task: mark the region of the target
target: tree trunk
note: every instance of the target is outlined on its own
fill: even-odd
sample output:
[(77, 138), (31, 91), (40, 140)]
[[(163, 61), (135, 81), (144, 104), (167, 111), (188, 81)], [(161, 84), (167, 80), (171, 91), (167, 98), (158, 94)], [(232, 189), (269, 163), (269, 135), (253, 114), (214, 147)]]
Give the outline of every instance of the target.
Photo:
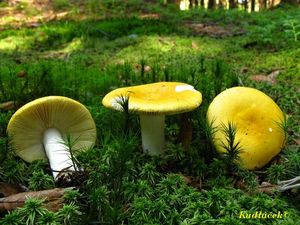
[(254, 12), (255, 10), (255, 0), (251, 0), (251, 12)]
[(281, 3), (285, 3), (297, 5), (298, 4), (300, 4), (300, 0), (281, 0)]
[[(218, 8), (221, 8), (222, 9), (222, 8), (225, 8), (225, 4), (226, 4), (226, 2), (224, 2), (223, 0), (219, 0), (219, 3), (218, 3)], [(224, 3), (225, 3), (225, 4)]]
[(215, 0), (208, 0), (208, 7), (209, 9), (213, 9), (215, 6)]
[(266, 0), (258, 0), (259, 2), (259, 10), (267, 9), (266, 8)]
[(204, 0), (200, 0), (200, 4), (202, 8), (203, 7), (204, 9), (205, 5), (204, 2), (205, 4)]
[(247, 11), (248, 7), (248, 0), (244, 0), (244, 10)]
[(228, 3), (229, 5), (228, 0), (219, 0), (219, 8), (227, 9), (228, 7)]
[(229, 9), (237, 8), (235, 7), (237, 6), (235, 0), (229, 0)]
[(189, 7), (191, 10), (194, 6), (194, 1), (193, 0), (189, 0)]

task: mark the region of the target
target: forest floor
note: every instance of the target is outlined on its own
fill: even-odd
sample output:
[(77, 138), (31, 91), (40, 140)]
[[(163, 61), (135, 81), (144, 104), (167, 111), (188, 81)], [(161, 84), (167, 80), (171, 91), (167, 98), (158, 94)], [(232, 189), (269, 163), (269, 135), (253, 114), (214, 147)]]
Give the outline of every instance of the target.
[[(6, 129), (9, 119), (18, 108), (34, 99), (49, 95), (62, 95), (78, 100), (88, 107), (97, 125), (98, 140), (96, 146), (88, 151), (77, 155), (79, 162), (86, 171), (81, 184), (75, 183), (77, 190), (68, 204), (70, 211), (47, 212), (57, 224), (214, 224), (293, 224), (300, 219), (300, 197), (299, 188), (280, 193), (275, 190), (279, 181), (291, 179), (300, 175), (300, 12), (297, 6), (282, 6), (261, 12), (247, 13), (240, 10), (208, 10), (197, 8), (187, 11), (180, 11), (176, 5), (165, 6), (154, 1), (129, 0), (125, 1), (73, 1), (63, 0), (45, 1), (0, 1), (0, 182), (8, 184), (20, 184), (32, 191), (50, 189), (61, 185), (53, 182), (47, 161), (38, 161), (31, 164), (26, 163), (14, 154), (8, 140)], [(287, 142), (282, 152), (263, 168), (255, 171), (248, 171), (241, 168), (234, 170), (228, 168), (233, 162), (227, 163), (214, 151), (205, 119), (207, 107), (215, 96), (227, 88), (238, 85), (252, 87), (264, 92), (273, 99), (287, 116)], [(182, 81), (193, 85), (204, 95), (200, 109), (189, 115), (193, 128), (188, 152), (177, 142), (180, 134), (179, 116), (170, 116), (166, 121), (166, 155), (159, 157), (152, 157), (142, 154), (138, 119), (133, 115), (129, 116), (106, 109), (101, 104), (101, 99), (110, 91), (118, 87), (160, 81)], [(281, 219), (265, 220), (243, 220), (239, 218), (240, 212), (256, 213), (261, 211), (268, 213), (288, 212), (289, 216)], [(30, 215), (30, 209), (16, 211), (14, 215), (20, 222), (11, 223), (8, 213), (0, 213), (4, 218), (1, 224), (23, 224)], [(43, 224), (46, 213), (36, 214), (36, 224)], [(68, 213), (79, 219), (62, 220)], [(127, 119), (131, 121), (128, 126)]]

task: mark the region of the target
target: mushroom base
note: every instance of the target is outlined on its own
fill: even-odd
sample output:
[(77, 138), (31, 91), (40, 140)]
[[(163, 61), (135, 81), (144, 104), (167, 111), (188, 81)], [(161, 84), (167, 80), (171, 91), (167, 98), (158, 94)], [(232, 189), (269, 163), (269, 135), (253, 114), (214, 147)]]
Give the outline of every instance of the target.
[(163, 115), (140, 115), (141, 132), (142, 138), (142, 146), (145, 153), (149, 153), (151, 155), (155, 155), (162, 154), (164, 151), (165, 139), (164, 135), (165, 121), (165, 116)]
[(57, 179), (58, 175), (63, 171), (75, 171), (74, 165), (71, 159), (71, 156), (69, 148), (64, 144), (64, 141), (59, 131), (55, 128), (48, 128), (44, 133), (43, 142), (46, 154), (48, 158), (54, 179)]

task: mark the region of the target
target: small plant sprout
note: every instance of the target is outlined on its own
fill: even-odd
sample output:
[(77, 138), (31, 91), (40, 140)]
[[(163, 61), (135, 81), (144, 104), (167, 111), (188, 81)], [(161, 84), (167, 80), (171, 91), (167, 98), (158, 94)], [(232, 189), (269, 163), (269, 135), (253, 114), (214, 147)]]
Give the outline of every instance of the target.
[(11, 144), (17, 155), (27, 162), (31, 162), (35, 160), (48, 158), (55, 180), (59, 174), (68, 171), (76, 171), (77, 167), (72, 155), (68, 144), (64, 144), (64, 140), (70, 135), (75, 141), (72, 150), (77, 151), (88, 149), (94, 145), (96, 138), (96, 127), (94, 121), (89, 112), (82, 104), (72, 99), (60, 96), (50, 96), (37, 99), (23, 106), (14, 114), (10, 120), (6, 131), (11, 139)]
[(164, 134), (165, 124), (165, 115), (169, 115), (182, 113), (194, 110), (201, 104), (202, 98), (201, 93), (195, 90), (193, 86), (184, 83), (174, 82), (160, 82), (143, 85), (121, 88), (115, 90), (109, 93), (103, 98), (102, 102), (105, 107), (121, 111), (124, 110), (119, 103), (123, 101), (119, 96), (128, 96), (128, 111), (132, 113), (138, 113), (140, 117), (142, 140), (142, 144), (144, 152), (154, 155), (163, 153), (165, 142)]
[(41, 190), (50, 189), (55, 187), (55, 185), (53, 179), (50, 175), (44, 173), (43, 170), (39, 170), (41, 171), (34, 171), (32, 175), (29, 179), (29, 189), (32, 190), (36, 190), (34, 191)]
[(27, 218), (26, 223), (26, 224), (30, 225), (34, 225), (38, 221), (39, 217), (43, 216), (47, 211), (43, 206), (44, 206), (45, 199), (35, 198), (28, 198), (25, 202), (24, 206), (23, 207), (19, 209), (19, 213), (24, 217), (22, 218)]
[(23, 217), (19, 212), (20, 211), (15, 210), (13, 211), (9, 211), (5, 216), (1, 218), (1, 222), (0, 224), (3, 225), (21, 225), (21, 221)]
[(229, 166), (231, 166), (238, 165), (240, 162), (240, 155), (242, 152), (242, 148), (239, 140), (236, 140), (237, 127), (232, 122), (228, 122), (226, 126), (226, 124), (221, 124), (221, 129), (225, 138), (224, 142), (223, 139), (221, 142), (222, 148), (226, 150), (226, 151), (221, 154), (224, 154), (226, 160)]
[(288, 122), (288, 118), (286, 114), (284, 114), (284, 116), (282, 120), (278, 121), (279, 120), (274, 121), (277, 125), (282, 131), (284, 134), (284, 142), (285, 144), (288, 140), (289, 126)]
[(124, 133), (127, 134), (129, 133), (130, 120), (129, 103), (129, 96), (128, 94), (126, 95), (122, 95), (118, 97), (118, 99), (116, 103), (120, 105), (118, 106), (121, 107), (121, 111), (125, 114), (125, 120), (124, 129)]
[(292, 36), (294, 41), (296, 42), (300, 40), (300, 25), (299, 21), (298, 21), (295, 19), (288, 19), (290, 20), (286, 20), (284, 23), (285, 32), (289, 35)]
[[(213, 100), (208, 109), (207, 118), (209, 122), (213, 122), (213, 126), (220, 127), (230, 121), (231, 127), (227, 127), (227, 132), (224, 132), (224, 129), (218, 129), (213, 136), (214, 144), (218, 152), (223, 153), (227, 153), (226, 145), (228, 138), (228, 134), (233, 135), (238, 142), (233, 143), (232, 147), (238, 147), (237, 143), (243, 150), (240, 154), (241, 166), (251, 170), (260, 168), (267, 164), (272, 158), (278, 154), (284, 145), (285, 141), (285, 134), (282, 128), (279, 127), (277, 122), (284, 121), (284, 114), (275, 102), (268, 96), (260, 91), (253, 88), (243, 87), (235, 87), (226, 90), (221, 93)], [(238, 128), (235, 132), (232, 126), (233, 123)]]

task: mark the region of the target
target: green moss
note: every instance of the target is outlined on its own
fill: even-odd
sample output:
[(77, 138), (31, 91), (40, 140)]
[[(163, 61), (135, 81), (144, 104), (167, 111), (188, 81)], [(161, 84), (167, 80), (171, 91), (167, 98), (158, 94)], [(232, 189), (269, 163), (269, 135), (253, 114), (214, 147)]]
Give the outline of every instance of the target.
[[(163, 7), (159, 4), (142, 5), (140, 1), (118, 1), (87, 1), (88, 13), (97, 14), (98, 18), (75, 20), (69, 19), (42, 23), (37, 27), (15, 29), (8, 27), (0, 33), (0, 102), (13, 101), (20, 106), (36, 98), (47, 95), (63, 95), (79, 100), (88, 107), (97, 125), (98, 141), (94, 148), (77, 156), (80, 163), (86, 170), (86, 174), (75, 199), (55, 215), (43, 211), (43, 217), (36, 217), (41, 225), (45, 220), (60, 221), (63, 215), (76, 215), (87, 223), (98, 221), (110, 224), (198, 224), (204, 223), (219, 224), (289, 224), (293, 221), (299, 221), (298, 190), (285, 193), (275, 193), (270, 196), (257, 193), (261, 181), (275, 182), (299, 175), (299, 152), (295, 141), (299, 136), (299, 81), (300, 73), (299, 42), (284, 33), (284, 20), (297, 18), (300, 12), (293, 8), (275, 9), (271, 11), (250, 14), (239, 11), (218, 11), (195, 10), (180, 13), (174, 6)], [(289, 135), (286, 146), (279, 156), (279, 160), (256, 172), (245, 171), (238, 167), (234, 171), (229, 168), (229, 164), (217, 155), (211, 142), (211, 129), (205, 118), (207, 106), (220, 91), (235, 85), (251, 86), (261, 90), (273, 98), (288, 116), (286, 131)], [(142, 154), (138, 115), (126, 115), (106, 109), (101, 104), (101, 100), (106, 93), (118, 87), (165, 80), (182, 81), (193, 85), (203, 93), (203, 101), (199, 109), (189, 114), (189, 121), (193, 127), (189, 151), (184, 151), (178, 140), (180, 117), (176, 116), (167, 117), (166, 128), (167, 151), (165, 156), (153, 157)], [(0, 182), (20, 183), (33, 189), (43, 189), (53, 187), (48, 165), (39, 161), (29, 165), (18, 158), (9, 147), (6, 126), (15, 109), (9, 110), (0, 109)], [(207, 24), (230, 25), (237, 29), (241, 29), (245, 32), (236, 36), (212, 37), (189, 30), (185, 25), (186, 21)], [(262, 210), (270, 212), (287, 211), (290, 216), (281, 220), (268, 220), (250, 221), (238, 219), (241, 210), (251, 213)], [(275, 84), (250, 80), (252, 75), (268, 75), (275, 71), (280, 71)], [(140, 13), (160, 13), (160, 19), (140, 19)], [(58, 8), (74, 9), (74, 5), (68, 6), (67, 1), (56, 1)], [(6, 214), (4, 221), (11, 221), (12, 216), (20, 217), (18, 209), (15, 213)], [(65, 221), (71, 225), (77, 221)]]

